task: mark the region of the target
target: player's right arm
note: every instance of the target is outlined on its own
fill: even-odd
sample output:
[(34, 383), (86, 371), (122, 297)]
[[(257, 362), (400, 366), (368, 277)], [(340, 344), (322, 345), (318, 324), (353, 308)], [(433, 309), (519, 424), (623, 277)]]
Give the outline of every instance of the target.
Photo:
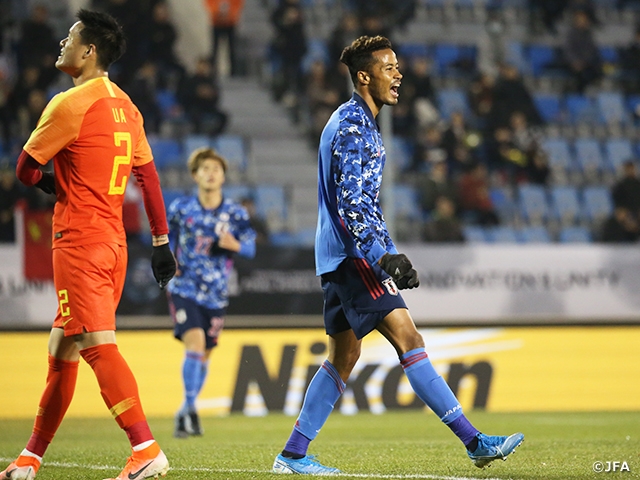
[(362, 160), (367, 154), (365, 147), (365, 143), (362, 139), (362, 125), (352, 121), (347, 125), (341, 126), (336, 135), (332, 149), (332, 162), (334, 166), (338, 212), (347, 229), (353, 237), (358, 248), (370, 264), (376, 264), (388, 250), (378, 241), (376, 233), (370, 224), (368, 212), (373, 209), (372, 200), (369, 194), (365, 195), (363, 191), (364, 174), (362, 166)]

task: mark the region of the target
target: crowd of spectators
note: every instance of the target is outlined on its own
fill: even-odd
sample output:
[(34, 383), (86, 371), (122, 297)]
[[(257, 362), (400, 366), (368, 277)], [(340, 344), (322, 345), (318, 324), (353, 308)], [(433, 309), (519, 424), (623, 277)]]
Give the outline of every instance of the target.
[[(512, 38), (500, 2), (489, 2), (484, 30), (476, 42), (475, 57), (462, 57), (436, 79), (432, 73), (432, 59), (423, 54), (402, 56), (402, 44), (395, 44), (403, 77), (399, 102), (392, 110), (393, 135), (403, 140), (410, 159), (401, 165), (400, 180), (417, 188), (424, 220), (421, 238), (426, 241), (460, 238), (454, 224), (497, 226), (501, 221), (489, 193), (490, 187), (501, 186), (515, 187), (527, 183), (550, 187), (553, 181), (547, 152), (543, 148), (545, 124), (518, 64), (511, 59), (508, 46)], [(277, 91), (284, 78), (296, 80), (288, 84), (294, 93), (295, 101), (284, 104), (296, 106), (295, 121), (303, 122), (312, 145), (317, 145), (321, 131), (333, 110), (350, 96), (352, 90), (346, 70), (339, 60), (341, 49), (360, 35), (385, 35), (393, 41), (395, 29), (413, 19), (417, 2), (370, 2), (354, 0), (346, 3), (348, 7), (326, 40), (326, 58), (316, 57), (305, 66), (305, 52), (308, 40), (303, 37), (304, 10), (298, 0), (283, 0), (283, 8), (295, 8), (299, 37), (296, 43), (300, 49), (293, 65), (279, 71), (274, 87)], [(532, 1), (528, 3), (530, 35), (546, 34), (556, 37), (557, 57), (544, 66), (546, 72), (557, 72), (562, 79), (559, 94), (583, 94), (598, 86), (609, 68), (601, 56), (600, 46), (595, 41), (594, 30), (603, 26), (596, 14), (596, 3), (591, 0)], [(640, 26), (627, 47), (619, 48), (620, 63), (616, 66), (618, 84), (628, 92), (637, 91), (640, 74)], [(458, 110), (444, 114), (438, 108), (438, 88), (444, 75), (451, 75), (466, 92), (469, 111)], [(598, 240), (609, 238), (605, 228), (594, 235)], [(618, 8), (626, 8), (631, 2), (619, 2)], [(275, 45), (279, 43), (281, 34), (277, 32)], [(564, 28), (558, 29), (559, 22), (564, 22)]]

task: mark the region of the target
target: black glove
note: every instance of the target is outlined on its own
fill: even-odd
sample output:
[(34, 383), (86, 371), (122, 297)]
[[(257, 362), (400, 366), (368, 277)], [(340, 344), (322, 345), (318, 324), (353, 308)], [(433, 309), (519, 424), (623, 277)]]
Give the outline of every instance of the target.
[(399, 290), (410, 289), (418, 287), (420, 282), (419, 281), (418, 274), (416, 270), (412, 268), (408, 273), (397, 280), (395, 282)]
[(151, 261), (153, 276), (162, 290), (176, 273), (176, 262), (168, 243), (158, 246), (154, 246)]
[(236, 252), (223, 248), (219, 247), (219, 242), (217, 239), (216, 241), (212, 243), (209, 249), (209, 256), (226, 255), (230, 257)]
[(382, 269), (393, 278), (396, 282), (402, 277), (408, 274), (412, 269), (412, 265), (406, 254), (392, 254), (386, 253), (381, 259), (379, 263)]
[(54, 174), (50, 172), (43, 172), (42, 178), (34, 185), (40, 189), (44, 192), (48, 194), (56, 194), (56, 190)]

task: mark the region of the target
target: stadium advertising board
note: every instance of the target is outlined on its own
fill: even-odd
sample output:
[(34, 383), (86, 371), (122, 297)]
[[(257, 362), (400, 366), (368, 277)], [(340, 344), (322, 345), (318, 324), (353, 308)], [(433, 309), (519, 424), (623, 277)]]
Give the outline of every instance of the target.
[[(431, 361), (455, 392), (466, 410), (477, 408), (492, 412), (583, 411), (638, 411), (640, 407), (640, 351), (640, 326), (598, 327), (574, 327), (421, 329)], [(257, 416), (279, 411), (293, 416), (298, 413), (307, 383), (326, 356), (326, 337), (321, 329), (287, 329), (283, 330), (230, 330), (223, 333), (211, 359), (210, 376), (197, 404), (203, 415), (224, 415), (234, 412)], [(182, 344), (173, 339), (170, 331), (120, 332), (118, 338), (120, 349), (136, 375), (146, 411), (150, 416), (172, 416), (182, 401), (181, 367), (184, 353)], [(411, 390), (392, 347), (375, 331), (363, 341), (362, 354), (336, 410), (348, 415), (363, 411), (382, 413), (388, 410), (425, 408)], [(7, 333), (0, 336), (0, 349), (3, 353), (4, 368), (0, 370), (0, 383), (18, 388), (21, 394), (0, 396), (0, 417), (31, 417), (37, 405), (46, 373), (46, 363), (38, 352), (46, 352), (47, 337), (46, 333)], [(68, 415), (76, 416), (108, 416), (90, 368), (81, 361), (77, 389)]]
[[(403, 294), (416, 322), (426, 326), (435, 323), (439, 325), (579, 323), (640, 323), (640, 249), (634, 246), (618, 247), (595, 245), (500, 245), (440, 247), (420, 245), (406, 245), (399, 247), (409, 255), (420, 274), (421, 286), (414, 290), (405, 290)], [(255, 259), (236, 258), (230, 282), (229, 316), (267, 316), (322, 315), (322, 296), (319, 279), (315, 275), (313, 251), (309, 249), (260, 247)], [(3, 246), (0, 251), (0, 329), (27, 325), (48, 328), (57, 302), (51, 281), (30, 280), (24, 275), (21, 249)], [(165, 294), (157, 288), (150, 269), (150, 246), (132, 244), (130, 250), (126, 284), (118, 312), (119, 316), (157, 316), (159, 327), (168, 325), (168, 310)]]

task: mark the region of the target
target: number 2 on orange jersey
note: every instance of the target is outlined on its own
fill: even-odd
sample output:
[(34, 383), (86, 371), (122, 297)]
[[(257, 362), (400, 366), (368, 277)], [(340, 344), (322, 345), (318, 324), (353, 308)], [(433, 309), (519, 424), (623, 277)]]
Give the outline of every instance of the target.
[(125, 192), (126, 184), (128, 179), (128, 175), (122, 175), (119, 179), (118, 176), (119, 165), (127, 165), (131, 163), (131, 154), (132, 150), (131, 143), (131, 136), (130, 132), (114, 132), (114, 142), (115, 146), (120, 147), (124, 141), (126, 149), (126, 155), (115, 155), (108, 193), (110, 195), (123, 195)]

